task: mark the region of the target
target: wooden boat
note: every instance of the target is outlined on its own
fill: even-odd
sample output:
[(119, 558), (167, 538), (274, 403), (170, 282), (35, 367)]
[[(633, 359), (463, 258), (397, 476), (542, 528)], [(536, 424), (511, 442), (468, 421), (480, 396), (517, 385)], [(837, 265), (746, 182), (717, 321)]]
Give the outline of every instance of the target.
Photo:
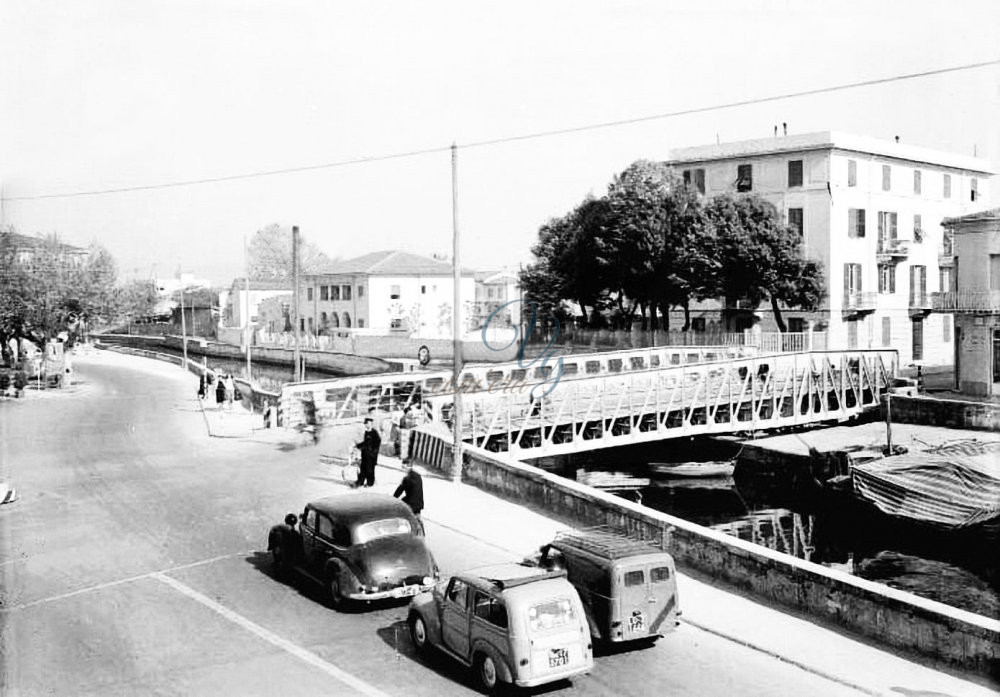
[(735, 460), (727, 460), (723, 461), (714, 461), (702, 462), (694, 461), (673, 463), (657, 462), (648, 463), (650, 470), (659, 475), (669, 477), (683, 477), (687, 478), (702, 477), (731, 477), (735, 469)]
[(620, 472), (606, 472), (598, 471), (588, 472), (578, 469), (577, 476), (577, 481), (588, 486), (609, 491), (624, 491), (641, 489), (650, 486), (650, 478), (635, 477), (629, 474)]

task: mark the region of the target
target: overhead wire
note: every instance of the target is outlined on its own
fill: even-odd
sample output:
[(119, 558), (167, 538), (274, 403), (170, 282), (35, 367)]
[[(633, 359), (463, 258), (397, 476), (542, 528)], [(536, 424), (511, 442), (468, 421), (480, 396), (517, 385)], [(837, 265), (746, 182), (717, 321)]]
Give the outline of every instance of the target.
[[(721, 110), (767, 103), (781, 100), (829, 93), (999, 65), (1000, 59), (990, 60), (911, 73), (766, 96), (609, 121), (474, 141), (455, 145), (463, 149), (470, 149), (617, 127)], [(71, 192), (16, 196), (0, 196), (3, 201), (26, 201), (116, 194), (219, 183), (359, 165), (451, 151), (452, 145), (446, 145), (384, 154), (352, 158), (332, 162), (170, 182)]]

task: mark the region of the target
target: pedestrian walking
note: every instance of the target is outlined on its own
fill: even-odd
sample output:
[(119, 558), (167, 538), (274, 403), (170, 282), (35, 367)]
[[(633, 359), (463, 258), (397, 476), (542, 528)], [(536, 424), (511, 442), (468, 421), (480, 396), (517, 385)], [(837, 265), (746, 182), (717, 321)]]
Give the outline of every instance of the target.
[(404, 464), (409, 461), (410, 456), (412, 430), (417, 424), (417, 419), (411, 407), (408, 406), (404, 408), (402, 416), (399, 423), (399, 438), (397, 446), (397, 453)]
[(406, 462), (404, 466), (405, 473), (401, 481), (393, 495), (397, 498), (402, 497), (403, 502), (407, 504), (415, 515), (420, 526), (420, 532), (423, 533), (423, 525), (421, 516), (421, 512), (424, 507), (422, 476), (413, 468), (412, 463)]
[(225, 394), (227, 410), (231, 410), (233, 405), (235, 390), (235, 384), (231, 374), (227, 374), (225, 381)]
[(226, 399), (226, 390), (224, 380), (220, 378), (221, 379), (216, 380), (216, 386), (215, 391), (217, 406), (218, 409), (222, 409), (224, 403)]
[(375, 482), (375, 468), (377, 463), (381, 441), (380, 434), (373, 428), (373, 420), (370, 416), (363, 421), (365, 430), (363, 440), (354, 446), (361, 451), (361, 462), (356, 486), (373, 486)]
[(197, 394), (199, 399), (204, 399), (207, 393), (206, 390), (206, 378), (205, 373), (202, 372), (199, 376), (199, 385)]

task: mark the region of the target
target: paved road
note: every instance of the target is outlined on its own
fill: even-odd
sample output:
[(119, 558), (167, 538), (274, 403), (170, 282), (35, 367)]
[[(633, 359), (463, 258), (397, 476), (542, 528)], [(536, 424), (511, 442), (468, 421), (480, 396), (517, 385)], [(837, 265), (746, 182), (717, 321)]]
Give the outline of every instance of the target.
[[(463, 695), (475, 693), (464, 671), (444, 659), (427, 662), (416, 657), (405, 631), (405, 606), (383, 607), (365, 613), (339, 614), (324, 607), (308, 583), (284, 584), (273, 579), (263, 548), (266, 529), (286, 512), (300, 510), (305, 495), (342, 486), (323, 477), (310, 446), (208, 437), (195, 396), (196, 382), (171, 366), (134, 358), (100, 355), (76, 361), (79, 385), (65, 393), (0, 403), (0, 452), (22, 495), (21, 501), (0, 508), (0, 694), (16, 697), (32, 695), (359, 695)], [(599, 657), (594, 674), (533, 693), (588, 695), (855, 695), (850, 689), (686, 624), (652, 648)], [(458, 531), (428, 524), (428, 538), (444, 572), (512, 558), (512, 554)]]

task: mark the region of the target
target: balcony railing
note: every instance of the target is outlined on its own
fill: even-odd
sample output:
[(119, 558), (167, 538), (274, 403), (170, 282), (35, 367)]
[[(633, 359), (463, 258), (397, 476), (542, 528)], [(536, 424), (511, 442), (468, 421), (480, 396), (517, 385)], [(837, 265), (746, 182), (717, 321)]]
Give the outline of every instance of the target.
[(960, 290), (962, 291), (938, 292), (932, 294), (932, 302), (933, 310), (939, 312), (963, 312), (983, 314), (1000, 314), (1000, 291), (988, 290)]
[(894, 239), (878, 240), (876, 255), (878, 263), (897, 263), (906, 258), (909, 254), (909, 241)]
[(850, 292), (844, 294), (843, 312), (847, 314), (858, 314), (872, 312), (876, 309), (877, 293), (873, 292)]

